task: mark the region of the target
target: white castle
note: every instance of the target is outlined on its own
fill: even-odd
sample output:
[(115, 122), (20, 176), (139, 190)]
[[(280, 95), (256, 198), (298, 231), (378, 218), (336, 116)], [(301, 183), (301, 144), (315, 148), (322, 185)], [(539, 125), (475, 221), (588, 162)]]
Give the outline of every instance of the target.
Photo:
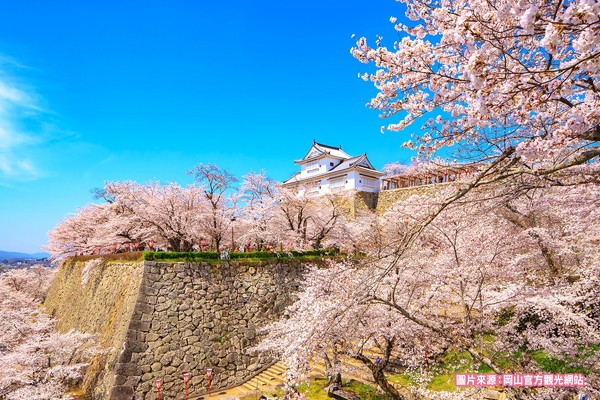
[(358, 156), (350, 156), (342, 150), (341, 146), (335, 147), (313, 142), (312, 146), (303, 158), (293, 162), (301, 167), (301, 171), (282, 183), (284, 187), (297, 189), (300, 194), (317, 195), (348, 190), (353, 190), (365, 192), (378, 192), (380, 188), (380, 178), (386, 174), (375, 169), (368, 159), (366, 153)]

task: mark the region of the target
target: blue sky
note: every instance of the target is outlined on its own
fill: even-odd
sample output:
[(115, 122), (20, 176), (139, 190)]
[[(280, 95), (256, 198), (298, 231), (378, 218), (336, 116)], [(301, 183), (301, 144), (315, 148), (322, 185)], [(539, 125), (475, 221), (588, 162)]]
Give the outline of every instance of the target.
[(391, 161), (408, 161), (412, 154), (399, 146), (408, 136), (389, 133), (381, 135), (379, 113), (364, 107), (376, 89), (356, 77), (368, 68), (351, 57), (349, 51), (356, 41), (350, 35), (365, 36), (373, 42), (378, 33), (390, 44), (396, 36), (388, 18), (393, 15), (401, 18), (401, 6), (392, 0), (376, 0), (344, 3), (312, 0), (299, 2), (273, 1), (202, 2), (198, 1), (106, 1), (96, 2), (24, 0), (0, 2), (0, 250), (37, 252), (47, 240), (46, 233), (67, 214), (92, 201), (90, 190), (108, 180), (127, 180), (190, 183), (185, 172), (198, 163), (215, 163), (239, 176), (251, 170), (265, 169), (271, 178), (283, 180), (297, 170), (292, 161), (303, 156), (313, 140), (342, 147), (350, 154), (366, 153), (377, 168)]

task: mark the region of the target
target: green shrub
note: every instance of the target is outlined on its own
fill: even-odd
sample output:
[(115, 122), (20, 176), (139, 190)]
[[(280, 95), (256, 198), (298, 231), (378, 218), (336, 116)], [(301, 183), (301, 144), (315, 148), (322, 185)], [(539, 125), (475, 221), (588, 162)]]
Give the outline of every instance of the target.
[(233, 260), (238, 259), (268, 259), (277, 258), (276, 253), (265, 251), (257, 251), (253, 252), (237, 252), (229, 253), (229, 257)]
[(199, 261), (214, 260), (219, 260), (219, 252), (155, 252), (145, 251), (144, 254), (144, 260), (150, 261), (171, 260)]
[[(316, 249), (318, 250), (300, 251), (283, 251), (279, 252), (265, 251), (243, 252), (228, 252), (230, 260), (254, 259), (263, 260), (283, 258), (310, 257), (320, 257), (338, 255), (339, 251), (336, 249)], [(217, 252), (159, 252), (145, 251), (142, 258), (147, 261), (175, 260), (190, 261), (200, 261), (219, 260), (221, 255)]]
[(590, 373), (585, 367), (581, 366), (574, 366), (566, 360), (562, 360), (556, 357), (549, 355), (543, 350), (537, 350), (530, 353), (533, 360), (541, 367), (544, 372), (551, 373), (582, 373), (586, 375)]

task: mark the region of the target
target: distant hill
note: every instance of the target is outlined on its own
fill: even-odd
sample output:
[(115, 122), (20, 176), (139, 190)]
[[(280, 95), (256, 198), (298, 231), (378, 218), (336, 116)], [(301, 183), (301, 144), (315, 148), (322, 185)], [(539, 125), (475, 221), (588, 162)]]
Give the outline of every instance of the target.
[(49, 257), (49, 253), (41, 252), (32, 254), (16, 252), (4, 251), (0, 251), (0, 260), (4, 260), (27, 259), (41, 259)]

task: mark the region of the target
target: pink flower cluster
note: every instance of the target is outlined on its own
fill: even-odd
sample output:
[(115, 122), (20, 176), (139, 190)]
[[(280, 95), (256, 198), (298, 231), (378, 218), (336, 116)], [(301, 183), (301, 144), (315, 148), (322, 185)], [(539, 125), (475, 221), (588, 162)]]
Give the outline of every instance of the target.
[(568, 387), (585, 386), (585, 376), (581, 374), (574, 374), (570, 373), (564, 374), (540, 373), (534, 374), (504, 374), (500, 375), (492, 374), (455, 374), (454, 382), (456, 387), (477, 386), (475, 387), (494, 386), (502, 386), (537, 387), (543, 386), (552, 387)]
[[(596, 0), (549, 1), (507, 0), (490, 1), (480, 0), (435, 1), (431, 0), (397, 0), (406, 7), (404, 19), (391, 18), (397, 40), (388, 48), (378, 36), (374, 48), (362, 36), (350, 53), (361, 62), (372, 65), (369, 71), (358, 76), (371, 82), (378, 92), (367, 105), (381, 112), (383, 118), (397, 117), (381, 130), (404, 131), (414, 136), (403, 144), (428, 157), (442, 148), (473, 152), (481, 161), (496, 156), (509, 146), (516, 147), (515, 155), (529, 162), (562, 162), (599, 139), (600, 113), (600, 28), (600, 3)], [(412, 123), (421, 123), (423, 129), (409, 128)]]

